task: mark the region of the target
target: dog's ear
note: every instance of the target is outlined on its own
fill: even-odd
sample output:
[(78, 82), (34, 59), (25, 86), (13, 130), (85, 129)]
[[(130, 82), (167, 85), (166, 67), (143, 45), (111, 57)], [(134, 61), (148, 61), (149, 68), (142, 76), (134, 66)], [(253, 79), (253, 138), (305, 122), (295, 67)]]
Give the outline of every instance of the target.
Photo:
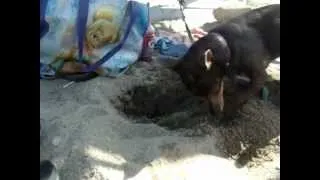
[(213, 56), (213, 51), (212, 53), (211, 49), (207, 49), (204, 53), (204, 62), (207, 70), (210, 70), (213, 64), (213, 59), (214, 61)]

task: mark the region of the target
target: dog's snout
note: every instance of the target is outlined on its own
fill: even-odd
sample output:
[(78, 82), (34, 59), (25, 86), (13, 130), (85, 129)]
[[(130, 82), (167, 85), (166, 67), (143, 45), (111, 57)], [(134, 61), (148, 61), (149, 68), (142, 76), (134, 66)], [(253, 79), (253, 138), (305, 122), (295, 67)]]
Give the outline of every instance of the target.
[(217, 93), (215, 93), (209, 94), (208, 98), (210, 107), (208, 108), (210, 108), (210, 112), (216, 116), (221, 116), (224, 110), (224, 100), (222, 91), (221, 90)]
[(210, 110), (212, 113), (213, 114), (219, 114), (223, 112), (223, 107), (221, 103), (222, 102), (214, 101), (211, 99), (209, 101), (210, 106)]

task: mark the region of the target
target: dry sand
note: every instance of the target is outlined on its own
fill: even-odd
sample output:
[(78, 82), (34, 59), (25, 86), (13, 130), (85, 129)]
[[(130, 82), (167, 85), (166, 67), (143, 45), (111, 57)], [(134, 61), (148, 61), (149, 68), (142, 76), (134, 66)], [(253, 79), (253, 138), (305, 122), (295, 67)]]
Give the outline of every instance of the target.
[[(191, 119), (196, 121), (196, 125), (172, 130), (162, 127), (150, 122), (134, 123), (138, 118), (129, 118), (116, 107), (121, 104), (118, 98), (137, 85), (144, 85), (148, 86), (166, 82), (168, 85), (159, 86), (159, 92), (164, 92), (170, 85), (175, 86), (176, 76), (169, 69), (161, 67), (157, 64), (138, 63), (125, 75), (116, 79), (98, 78), (87, 82), (73, 84), (66, 88), (62, 88), (67, 82), (62, 80), (52, 81), (40, 81), (41, 92), (40, 97), (40, 115), (43, 119), (44, 127), (42, 139), (40, 159), (51, 159), (57, 166), (60, 172), (62, 180), (100, 179), (119, 180), (132, 178), (141, 180), (148, 179), (198, 179), (202, 175), (202, 179), (246, 179), (266, 179), (273, 178), (279, 174), (279, 145), (268, 145), (272, 148), (267, 148), (265, 140), (269, 140), (279, 135), (280, 109), (269, 103), (258, 103), (261, 101), (253, 100), (256, 106), (263, 110), (257, 111), (264, 117), (253, 120), (239, 120), (240, 125), (225, 127), (212, 126), (202, 119), (207, 117), (206, 113), (197, 113), (187, 108), (184, 113), (170, 115), (163, 118)], [(242, 150), (241, 144), (261, 145), (259, 152), (271, 153), (251, 162), (260, 162), (260, 164), (248, 169), (248, 164), (241, 168), (236, 167), (235, 162), (229, 157), (237, 155)], [(266, 162), (265, 157), (271, 158), (272, 162)], [(241, 137), (233, 132), (239, 133), (246, 136)], [(271, 112), (272, 116), (268, 116)]]

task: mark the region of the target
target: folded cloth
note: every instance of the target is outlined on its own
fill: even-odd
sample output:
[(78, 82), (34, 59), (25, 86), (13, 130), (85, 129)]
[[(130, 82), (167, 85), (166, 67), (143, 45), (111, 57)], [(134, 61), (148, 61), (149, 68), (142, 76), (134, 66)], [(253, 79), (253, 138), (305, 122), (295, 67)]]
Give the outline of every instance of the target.
[(156, 40), (154, 45), (154, 49), (158, 50), (161, 55), (176, 57), (178, 58), (183, 56), (187, 51), (188, 50), (188, 46), (183, 43), (178, 43), (171, 40), (166, 37), (161, 37)]

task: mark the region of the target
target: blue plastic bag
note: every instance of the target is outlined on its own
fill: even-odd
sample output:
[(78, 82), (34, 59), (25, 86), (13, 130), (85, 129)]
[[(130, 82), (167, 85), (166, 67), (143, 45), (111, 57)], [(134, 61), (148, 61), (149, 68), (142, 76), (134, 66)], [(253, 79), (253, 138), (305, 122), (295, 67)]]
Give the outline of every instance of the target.
[(100, 75), (111, 76), (116, 76), (122, 73), (132, 64), (138, 59), (143, 48), (143, 41), (145, 33), (149, 25), (149, 9), (148, 5), (133, 1), (120, 0), (41, 0), (40, 9), (40, 77), (47, 78), (55, 75), (65, 60), (73, 59), (79, 62), (83, 62), (90, 63), (82, 72), (91, 72), (99, 69)]

